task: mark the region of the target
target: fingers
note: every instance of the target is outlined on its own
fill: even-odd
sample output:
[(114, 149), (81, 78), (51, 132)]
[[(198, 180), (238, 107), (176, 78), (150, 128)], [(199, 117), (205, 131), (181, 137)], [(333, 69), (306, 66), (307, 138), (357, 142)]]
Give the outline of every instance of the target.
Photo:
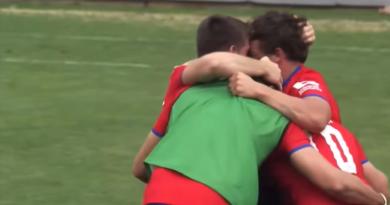
[(271, 61), (268, 56), (263, 56), (260, 60), (260, 61), (264, 61), (271, 62)]
[(302, 37), (305, 43), (310, 44), (314, 43), (315, 39), (316, 39), (314, 27), (308, 22), (307, 23), (303, 28), (303, 35)]
[(309, 26), (305, 26), (303, 29), (303, 35), (304, 39), (306, 38), (315, 37), (315, 32), (312, 26), (310, 24), (310, 28)]
[(283, 80), (284, 79), (280, 78), (279, 83), (276, 84), (275, 87), (276, 90), (282, 91), (283, 88), (282, 83), (283, 85)]
[(229, 79), (229, 88), (230, 90), (233, 95), (237, 95), (236, 88), (236, 74), (232, 75)]
[(277, 85), (278, 84), (280, 83), (282, 78), (281, 71), (278, 65), (270, 60), (267, 56), (264, 57), (259, 60), (265, 65), (266, 65), (268, 71), (267, 72), (267, 73), (262, 76), (268, 83)]
[(315, 35), (314, 30), (313, 28), (304, 27), (303, 32), (303, 37), (306, 38), (310, 37)]
[(244, 84), (247, 77), (251, 78), (245, 74), (241, 72), (238, 72), (234, 74), (229, 78), (229, 87), (232, 94), (238, 96), (242, 95), (242, 93), (245, 89), (243, 84)]
[(309, 37), (305, 39), (304, 38), (304, 42), (310, 45), (314, 43), (316, 38), (315, 36), (310, 36), (312, 37)]
[(283, 89), (283, 77), (282, 79), (281, 77), (280, 82), (278, 86), (278, 90), (282, 91)]
[(282, 82), (277, 82), (279, 83), (273, 83), (269, 86), (272, 88), (277, 90), (282, 91), (283, 87), (282, 86)]

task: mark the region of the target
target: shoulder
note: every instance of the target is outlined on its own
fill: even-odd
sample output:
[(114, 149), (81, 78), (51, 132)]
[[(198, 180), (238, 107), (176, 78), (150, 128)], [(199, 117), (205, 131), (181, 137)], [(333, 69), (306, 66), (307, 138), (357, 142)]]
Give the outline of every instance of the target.
[(315, 80), (324, 82), (324, 78), (322, 74), (318, 71), (314, 69), (303, 65), (301, 69), (300, 80)]

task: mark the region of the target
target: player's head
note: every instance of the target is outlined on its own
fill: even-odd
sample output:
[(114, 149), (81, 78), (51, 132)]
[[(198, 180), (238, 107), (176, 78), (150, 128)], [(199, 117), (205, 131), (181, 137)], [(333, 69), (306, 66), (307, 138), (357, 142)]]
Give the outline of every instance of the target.
[(231, 17), (227, 16), (213, 15), (203, 20), (200, 24), (197, 31), (197, 49), (198, 57), (202, 56), (209, 53), (219, 51), (227, 51), (237, 53), (242, 55), (246, 55), (249, 50), (249, 41), (248, 39), (249, 25), (245, 23), (238, 19)]
[(277, 12), (273, 11), (271, 12), (267, 12), (265, 15), (255, 18), (251, 25), (250, 37), (251, 45), (250, 52), (252, 56), (258, 59), (264, 56), (268, 56), (272, 60), (276, 62), (282, 59), (290, 61), (299, 62), (304, 63), (308, 54), (309, 45), (305, 43), (302, 37), (303, 28), (306, 23), (306, 18), (300, 17), (287, 13)]

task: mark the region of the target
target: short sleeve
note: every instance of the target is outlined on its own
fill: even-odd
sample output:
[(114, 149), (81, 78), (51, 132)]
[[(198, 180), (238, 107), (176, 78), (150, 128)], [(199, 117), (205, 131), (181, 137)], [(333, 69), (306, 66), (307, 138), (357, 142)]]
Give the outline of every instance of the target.
[(290, 155), (300, 150), (305, 148), (312, 147), (310, 143), (309, 139), (306, 133), (299, 127), (293, 123), (290, 123), (288, 127), (286, 129), (283, 136), (278, 149), (282, 152), (287, 154)]
[(172, 108), (175, 102), (178, 98), (184, 91), (190, 87), (190, 85), (184, 85), (182, 82), (181, 78), (182, 74), (186, 67), (185, 65), (181, 65), (181, 66), (176, 67), (173, 71), (170, 77), (169, 84), (165, 95), (160, 114), (155, 123), (152, 129), (152, 131), (155, 135), (159, 137), (163, 137), (166, 131), (169, 121)]

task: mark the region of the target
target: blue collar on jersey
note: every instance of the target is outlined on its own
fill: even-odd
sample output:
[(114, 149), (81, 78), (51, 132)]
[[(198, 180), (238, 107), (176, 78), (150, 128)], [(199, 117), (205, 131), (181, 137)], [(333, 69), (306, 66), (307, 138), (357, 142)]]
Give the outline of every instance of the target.
[(288, 85), (288, 84), (291, 80), (293, 76), (301, 70), (301, 66), (297, 66), (294, 70), (289, 76), (288, 78), (284, 80), (282, 86), (284, 87)]

